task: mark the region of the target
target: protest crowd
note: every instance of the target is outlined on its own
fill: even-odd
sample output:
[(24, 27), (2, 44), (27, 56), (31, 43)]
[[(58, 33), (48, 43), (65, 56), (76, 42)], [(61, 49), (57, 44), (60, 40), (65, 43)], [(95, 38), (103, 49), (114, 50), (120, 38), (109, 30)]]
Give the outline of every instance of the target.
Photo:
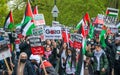
[[(104, 15), (98, 14), (96, 18), (93, 19), (89, 17), (89, 15), (87, 12), (83, 17), (83, 19), (79, 22), (74, 31), (75, 32), (71, 32), (69, 28), (62, 26), (58, 24), (57, 26), (53, 25), (52, 27), (43, 25), (40, 25), (35, 27), (31, 25), (34, 29), (30, 28), (28, 29), (30, 23), (32, 19), (33, 18), (29, 18), (32, 13), (30, 6), (30, 5), (29, 1), (26, 7), (25, 17), (23, 21), (21, 26), (15, 27), (17, 28), (12, 31), (10, 31), (10, 27), (7, 22), (2, 29), (1, 27), (0, 30), (0, 75), (120, 75), (120, 35), (119, 31), (120, 25), (118, 21), (116, 21), (116, 19), (118, 15), (115, 14), (116, 17), (111, 17), (109, 13), (107, 11), (113, 10), (111, 9), (107, 9), (106, 13), (106, 15)], [(110, 26), (113, 25), (113, 28)], [(31, 29), (30, 31), (28, 30)]]

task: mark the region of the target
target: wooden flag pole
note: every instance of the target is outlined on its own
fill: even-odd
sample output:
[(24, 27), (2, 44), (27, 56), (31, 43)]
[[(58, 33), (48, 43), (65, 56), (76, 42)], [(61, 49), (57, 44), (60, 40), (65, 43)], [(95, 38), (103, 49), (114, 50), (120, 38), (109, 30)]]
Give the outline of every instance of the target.
[(12, 65), (12, 63), (13, 65), (12, 60), (10, 56), (10, 63), (12, 71), (13, 71), (13, 69)]
[(5, 58), (4, 60), (7, 67), (8, 71), (11, 71), (7, 61)]
[(41, 59), (41, 55), (40, 57), (41, 64), (43, 67), (43, 69), (45, 73), (45, 75), (48, 75), (44, 65), (43, 62), (42, 57)]

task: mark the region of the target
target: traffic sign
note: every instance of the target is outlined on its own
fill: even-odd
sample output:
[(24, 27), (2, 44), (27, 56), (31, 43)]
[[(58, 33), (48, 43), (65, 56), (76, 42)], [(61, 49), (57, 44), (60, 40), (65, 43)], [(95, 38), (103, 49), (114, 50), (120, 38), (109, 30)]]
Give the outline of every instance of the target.
[(58, 9), (56, 5), (53, 7), (51, 14), (52, 12), (53, 16), (54, 17), (58, 17), (59, 10)]

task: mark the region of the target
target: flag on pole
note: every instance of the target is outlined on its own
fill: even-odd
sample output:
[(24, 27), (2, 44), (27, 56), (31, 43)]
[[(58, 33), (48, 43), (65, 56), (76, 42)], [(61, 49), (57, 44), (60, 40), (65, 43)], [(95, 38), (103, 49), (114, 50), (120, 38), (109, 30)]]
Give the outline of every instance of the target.
[(91, 23), (90, 25), (89, 36), (90, 39), (92, 39), (94, 35), (94, 27)]
[(13, 27), (14, 22), (12, 14), (12, 12), (11, 10), (6, 18), (4, 25), (4, 27), (2, 28), (7, 29), (12, 29)]
[(21, 28), (22, 34), (25, 36), (33, 34), (32, 33), (32, 29), (36, 27), (35, 26), (33, 22), (33, 15), (30, 3), (28, 2), (30, 1), (28, 1), (25, 12), (24, 20), (22, 25)]
[(30, 22), (28, 21), (33, 20), (33, 15), (30, 3), (28, 2), (26, 7), (25, 14), (24, 22), (22, 23)]
[(79, 30), (82, 24), (83, 20), (83, 19), (77, 24), (76, 29)]
[(94, 24), (102, 24), (103, 26), (104, 22), (104, 16), (100, 14), (98, 14), (98, 15), (95, 19), (93, 23)]
[(90, 23), (90, 18), (88, 13), (86, 13), (83, 18), (83, 19), (86, 25), (87, 24), (89, 27)]
[(33, 14), (38, 14), (38, 6), (35, 6), (33, 12)]
[(75, 75), (84, 75), (84, 59), (83, 50), (81, 49), (79, 53), (77, 66), (76, 67), (76, 71)]
[(31, 22), (31, 19), (29, 22), (25, 24), (22, 28), (23, 32), (22, 30), (22, 35), (26, 36), (27, 35), (31, 35), (32, 33), (32, 29), (35, 28), (35, 24), (34, 26), (33, 22)]
[(103, 27), (103, 28), (99, 36), (99, 39), (102, 46), (103, 47), (105, 48), (107, 46), (105, 42), (105, 37), (107, 30), (106, 32), (106, 27)]
[(80, 51), (78, 64), (77, 65), (77, 70), (75, 75), (84, 75), (84, 56), (86, 52), (86, 39), (87, 35), (86, 34), (85, 28), (84, 25), (85, 27), (85, 22), (82, 22), (81, 28), (80, 31), (81, 29), (81, 34), (83, 38), (82, 43), (82, 47)]
[(106, 15), (114, 17), (117, 17), (119, 12), (119, 10), (114, 8), (107, 8), (106, 13)]

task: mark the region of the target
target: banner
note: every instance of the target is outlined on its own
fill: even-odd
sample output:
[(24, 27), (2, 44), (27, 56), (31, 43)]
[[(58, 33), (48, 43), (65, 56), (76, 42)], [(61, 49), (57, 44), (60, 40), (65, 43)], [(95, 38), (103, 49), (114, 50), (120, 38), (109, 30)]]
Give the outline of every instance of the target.
[(43, 55), (44, 53), (44, 47), (43, 46), (40, 46), (36, 47), (31, 47), (32, 53), (34, 55)]
[(118, 33), (118, 28), (116, 27), (113, 28), (113, 27), (108, 28), (110, 29), (112, 33)]
[(100, 24), (95, 24), (94, 27), (95, 27), (94, 30), (97, 31), (101, 31), (102, 30), (102, 26), (104, 25)]
[(45, 21), (44, 16), (43, 14), (35, 14), (34, 17), (34, 23), (36, 26), (41, 25), (45, 25)]
[(110, 28), (116, 27), (117, 19), (117, 17), (109, 16), (104, 16), (104, 25), (108, 26), (106, 27), (112, 27)]
[(45, 39), (62, 39), (62, 36), (61, 27), (46, 27), (44, 30), (44, 35)]
[(82, 34), (71, 34), (71, 38), (74, 42), (75, 41), (82, 43), (82, 39), (83, 39), (81, 35)]
[(52, 21), (52, 27), (61, 27), (62, 28), (63, 27), (62, 24), (61, 24), (57, 21)]
[(71, 34), (71, 38), (73, 42), (70, 42), (71, 47), (75, 48), (78, 49), (76, 48), (80, 49), (82, 46), (82, 42), (83, 38), (82, 38), (81, 34)]
[(28, 37), (30, 43), (31, 49), (33, 55), (37, 55), (44, 54), (44, 48), (45, 47), (41, 46), (41, 40), (39, 36), (32, 36)]
[(29, 42), (31, 47), (41, 46), (41, 40), (39, 36), (30, 36), (29, 38), (28, 36)]
[(33, 35), (43, 35), (43, 30), (44, 30), (43, 26), (38, 26), (40, 27), (34, 28), (32, 32), (33, 32)]
[(0, 42), (0, 60), (2, 60), (6, 58), (11, 57), (11, 53), (8, 47), (7, 41), (3, 40), (1, 41)]

